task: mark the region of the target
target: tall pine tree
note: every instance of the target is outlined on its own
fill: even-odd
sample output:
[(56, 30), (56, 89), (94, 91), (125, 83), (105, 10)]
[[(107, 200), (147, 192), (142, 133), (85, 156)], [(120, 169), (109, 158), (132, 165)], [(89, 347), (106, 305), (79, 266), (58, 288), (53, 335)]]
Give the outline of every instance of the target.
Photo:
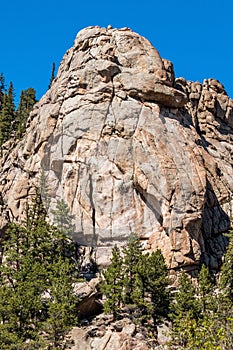
[(47, 223), (45, 214), (40, 196), (36, 195), (34, 200), (27, 210), (27, 217), (23, 225), (11, 224), (6, 233), (2, 243), (3, 249), (3, 263), (0, 268), (0, 277), (1, 281), (0, 290), (1, 303), (5, 306), (0, 308), (0, 349), (29, 349), (44, 348), (45, 344), (58, 349), (64, 348), (65, 337), (70, 328), (78, 321), (75, 311), (76, 302), (72, 286), (74, 279), (75, 266), (72, 259), (65, 254), (64, 244), (66, 244), (66, 236), (55, 227)]
[(0, 73), (0, 111), (1, 111), (4, 98), (5, 88), (5, 79), (3, 73)]
[(0, 146), (10, 138), (15, 128), (15, 111), (14, 96), (15, 98), (14, 90), (12, 82), (11, 81), (8, 90), (6, 94), (4, 94), (3, 102), (0, 114)]
[(28, 88), (27, 90), (23, 90), (21, 93), (20, 100), (16, 113), (16, 124), (17, 138), (21, 138), (24, 133), (26, 129), (26, 125), (29, 115), (32, 110), (34, 105), (36, 102), (36, 91), (32, 88)]
[(220, 288), (222, 292), (232, 305), (233, 303), (233, 231), (231, 231), (229, 235), (228, 233), (229, 241), (229, 242), (227, 250), (224, 257), (224, 262), (221, 269), (220, 280)]
[(110, 266), (105, 270), (103, 272), (103, 276), (104, 278), (101, 283), (101, 290), (107, 299), (104, 305), (104, 309), (106, 313), (111, 312), (115, 320), (119, 316), (122, 305), (123, 299), (122, 301), (123, 292), (122, 294), (123, 284), (123, 280), (122, 259), (119, 248), (115, 245), (112, 251), (112, 254)]
[(49, 88), (49, 90), (52, 85), (53, 81), (55, 77), (55, 64), (53, 61), (52, 66), (52, 70), (51, 74), (50, 81), (48, 88)]
[(131, 233), (130, 237), (129, 237), (127, 245), (125, 246), (123, 250), (124, 258), (124, 300), (125, 304), (134, 304), (134, 290), (137, 278), (137, 272), (138, 264), (141, 260), (142, 256), (142, 246), (140, 240), (136, 234), (135, 233)]

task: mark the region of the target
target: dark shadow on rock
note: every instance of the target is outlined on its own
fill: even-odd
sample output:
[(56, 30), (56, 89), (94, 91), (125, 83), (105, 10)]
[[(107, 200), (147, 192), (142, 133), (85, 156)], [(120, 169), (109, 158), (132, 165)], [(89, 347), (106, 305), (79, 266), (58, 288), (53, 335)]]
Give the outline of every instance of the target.
[(204, 209), (203, 209), (202, 232), (204, 240), (205, 250), (203, 254), (202, 259), (211, 269), (218, 270), (222, 263), (222, 259), (227, 247), (228, 243), (228, 238), (224, 235), (230, 228), (231, 224), (229, 216), (224, 211), (221, 206), (218, 200), (213, 188), (207, 179), (207, 188)]
[(100, 299), (101, 297), (101, 293), (99, 292), (97, 292), (85, 298), (80, 302), (78, 303), (77, 308), (77, 309), (79, 320), (88, 319), (98, 315), (103, 312), (103, 305)]

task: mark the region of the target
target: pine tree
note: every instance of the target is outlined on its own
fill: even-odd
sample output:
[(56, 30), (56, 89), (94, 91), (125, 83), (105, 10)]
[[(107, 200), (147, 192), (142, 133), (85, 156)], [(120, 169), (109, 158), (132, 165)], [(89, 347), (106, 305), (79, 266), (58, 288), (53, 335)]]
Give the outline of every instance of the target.
[(58, 201), (57, 200), (56, 208), (55, 210), (51, 210), (51, 212), (54, 216), (54, 223), (58, 230), (64, 234), (71, 237), (72, 234), (74, 230), (74, 226), (71, 222), (75, 219), (75, 215), (70, 214), (70, 210), (67, 203), (62, 199)]
[(144, 324), (152, 323), (155, 330), (161, 317), (165, 317), (168, 313), (169, 301), (170, 300), (169, 293), (167, 288), (169, 281), (167, 277), (167, 270), (165, 262), (160, 250), (156, 251), (151, 254), (143, 254), (140, 241), (136, 235), (132, 234), (129, 239), (127, 244), (123, 249), (123, 257), (121, 257), (119, 248), (115, 246), (112, 253), (113, 254), (110, 265), (104, 273), (104, 279), (102, 283), (102, 292), (107, 298), (105, 305), (105, 312), (112, 312), (115, 318), (119, 315), (123, 306), (127, 306), (136, 321)]
[(55, 63), (53, 62), (52, 66), (52, 70), (51, 74), (50, 81), (48, 88), (49, 88), (49, 90), (52, 85), (52, 83), (55, 77)]
[(0, 146), (11, 137), (12, 132), (14, 129), (15, 113), (14, 94), (14, 90), (12, 82), (11, 81), (8, 89), (8, 93), (4, 94), (3, 102), (0, 115)]
[(138, 264), (142, 257), (142, 248), (140, 240), (137, 236), (136, 234), (132, 233), (129, 238), (128, 241), (127, 245), (125, 246), (123, 250), (124, 258), (123, 264), (124, 268), (124, 302), (129, 305), (134, 304), (135, 300), (134, 293), (135, 286), (137, 282), (137, 272)]
[(40, 181), (39, 190), (41, 199), (43, 203), (44, 208), (46, 212), (47, 214), (48, 212), (50, 207), (51, 199), (49, 193), (50, 189), (48, 181), (45, 170), (42, 168), (40, 176)]
[(174, 314), (178, 316), (183, 315), (188, 315), (192, 318), (194, 319), (198, 319), (200, 314), (200, 309), (199, 304), (196, 297), (197, 292), (195, 287), (192, 283), (191, 279), (189, 277), (186, 273), (182, 272), (179, 279), (179, 284), (177, 293), (175, 295), (175, 302), (173, 306), (174, 310)]
[(3, 73), (0, 73), (0, 111), (1, 111), (4, 98), (5, 88), (5, 79)]
[(220, 283), (219, 283), (221, 291), (231, 304), (233, 304), (233, 231), (231, 231), (229, 235), (228, 233), (229, 241), (229, 242), (227, 250), (224, 257), (224, 262), (221, 269), (220, 279)]
[(165, 317), (168, 313), (170, 298), (169, 293), (167, 288), (169, 284), (169, 280), (167, 276), (167, 269), (164, 258), (160, 250), (156, 250), (158, 251), (154, 252), (149, 256), (147, 264), (148, 268), (147, 269), (147, 284), (146, 289), (149, 293), (152, 306), (153, 306), (152, 311), (152, 316), (155, 327), (156, 326), (161, 317)]
[(16, 114), (16, 124), (17, 134), (18, 138), (21, 138), (24, 133), (26, 129), (26, 125), (29, 115), (32, 110), (34, 105), (36, 102), (36, 91), (32, 88), (28, 88), (27, 90), (23, 90), (21, 93), (20, 100)]
[(3, 94), (5, 91), (5, 79), (3, 73), (0, 73), (0, 90)]
[[(70, 328), (72, 323), (75, 324), (77, 320), (75, 313), (75, 299), (72, 287), (75, 266), (72, 259), (64, 254), (64, 247), (65, 237), (57, 228), (47, 223), (45, 212), (43, 208), (41, 199), (38, 194), (27, 210), (27, 217), (23, 225), (11, 224), (6, 232), (3, 243), (3, 263), (0, 269), (0, 276), (1, 280), (0, 293), (4, 307), (0, 307), (0, 335), (0, 349), (8, 349), (28, 349), (43, 348), (44, 344), (53, 344), (53, 348), (61, 348), (64, 344), (66, 335)], [(18, 346), (14, 348), (14, 340)], [(13, 333), (16, 339), (11, 338)]]
[(120, 313), (120, 309), (122, 305), (123, 280), (122, 267), (122, 260), (119, 248), (115, 245), (112, 251), (112, 254), (110, 266), (105, 270), (103, 272), (103, 276), (104, 278), (101, 283), (101, 289), (102, 293), (106, 296), (107, 300), (104, 304), (104, 309), (106, 313), (112, 312), (114, 319), (118, 317)]
[(204, 265), (202, 265), (201, 269), (198, 276), (198, 291), (199, 301), (203, 316), (207, 313), (207, 309), (209, 311), (214, 309), (215, 308), (214, 304), (215, 304), (213, 295), (214, 289), (214, 282), (211, 276), (208, 268)]
[[(73, 267), (70, 263), (69, 259), (67, 258), (58, 257), (52, 264), (52, 268), (49, 274), (50, 285), (49, 288), (49, 297), (46, 304), (48, 317), (44, 323), (43, 328), (46, 333), (46, 337), (49, 343), (52, 343), (53, 348), (64, 349), (64, 341), (66, 336), (70, 330), (72, 326), (76, 325), (78, 320), (76, 312), (76, 303), (77, 301), (74, 295), (72, 286), (73, 280), (72, 275)], [(69, 346), (69, 341), (65, 345)]]

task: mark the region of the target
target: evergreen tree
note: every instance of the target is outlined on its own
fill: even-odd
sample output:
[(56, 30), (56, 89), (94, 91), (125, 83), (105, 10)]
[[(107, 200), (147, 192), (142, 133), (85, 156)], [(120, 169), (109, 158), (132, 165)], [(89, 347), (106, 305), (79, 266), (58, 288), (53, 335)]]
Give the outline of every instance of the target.
[(152, 306), (152, 317), (155, 326), (161, 317), (165, 317), (168, 313), (170, 298), (169, 293), (167, 288), (169, 284), (169, 280), (167, 276), (167, 269), (164, 258), (160, 250), (156, 250), (158, 251), (152, 253), (149, 257), (147, 261), (147, 284), (146, 289), (149, 293)]
[(5, 79), (3, 73), (0, 73), (0, 111), (1, 111), (4, 98), (5, 88)]
[(65, 237), (57, 228), (47, 223), (41, 199), (37, 195), (32, 205), (28, 207), (26, 220), (23, 225), (11, 224), (5, 235), (3, 243), (3, 263), (0, 269), (0, 276), (1, 280), (0, 293), (4, 307), (0, 307), (0, 349), (8, 349), (29, 349), (42, 348), (46, 344), (52, 344), (53, 348), (64, 348), (66, 334), (77, 319), (75, 312), (75, 299), (72, 286), (75, 267), (72, 260), (64, 254), (64, 247)]
[(115, 245), (112, 251), (112, 256), (110, 265), (103, 273), (104, 278), (101, 283), (101, 289), (102, 293), (106, 296), (107, 300), (104, 304), (104, 309), (106, 313), (112, 312), (114, 319), (118, 317), (120, 313), (120, 309), (122, 305), (123, 285), (122, 263), (122, 259), (121, 257), (119, 248)]
[[(73, 288), (72, 284), (73, 280), (71, 273), (73, 269), (73, 267), (70, 263), (69, 259), (60, 257), (53, 262), (52, 269), (49, 274), (50, 285), (49, 288), (49, 298), (47, 301), (47, 311), (48, 317), (45, 322), (43, 327), (46, 333), (46, 337), (49, 343), (51, 343), (54, 349), (58, 348), (60, 349), (64, 349), (64, 341), (68, 333), (73, 325), (77, 324), (76, 305), (76, 300), (73, 292)], [(69, 342), (66, 342), (65, 345), (70, 346)]]
[(14, 94), (14, 90), (12, 82), (11, 81), (8, 89), (8, 93), (4, 94), (3, 102), (0, 114), (0, 146), (11, 137), (12, 132), (14, 129), (15, 113)]
[(175, 295), (175, 302), (173, 305), (174, 315), (178, 316), (178, 317), (186, 315), (187, 316), (188, 315), (193, 319), (198, 319), (200, 314), (200, 307), (196, 297), (197, 292), (196, 289), (188, 275), (184, 272), (182, 272), (179, 279), (178, 291)]
[(229, 242), (227, 250), (224, 257), (224, 262), (221, 269), (220, 280), (220, 284), (219, 282), (221, 292), (229, 301), (229, 303), (233, 304), (233, 231), (232, 231), (228, 234), (229, 240)]
[(55, 77), (55, 63), (53, 62), (52, 66), (52, 70), (51, 74), (50, 81), (48, 88), (49, 88), (49, 90), (52, 85), (52, 83)]
[(0, 73), (0, 90), (3, 94), (5, 91), (5, 79), (3, 73)]
[(104, 278), (102, 285), (102, 292), (107, 298), (105, 305), (105, 311), (113, 313), (115, 318), (119, 316), (121, 308), (124, 306), (128, 307), (136, 320), (143, 324), (147, 324), (153, 322), (153, 329), (156, 329), (159, 319), (167, 315), (169, 304), (169, 293), (167, 288), (169, 281), (167, 277), (167, 270), (164, 259), (160, 250), (152, 253), (151, 255), (142, 253), (142, 247), (137, 235), (131, 235), (127, 244), (123, 249), (123, 257), (121, 257), (119, 249), (115, 246), (112, 253), (111, 263), (107, 270), (103, 272)]
[(48, 182), (45, 171), (42, 167), (40, 178), (40, 184), (39, 186), (40, 196), (43, 203), (44, 208), (46, 212), (47, 213), (48, 213), (51, 201), (51, 199), (49, 193), (50, 188)]
[(27, 90), (23, 90), (21, 93), (20, 100), (16, 114), (16, 123), (17, 135), (20, 139), (24, 133), (26, 128), (26, 124), (30, 113), (32, 111), (33, 107), (36, 102), (36, 91), (32, 88), (28, 88)]
[(59, 231), (68, 236), (71, 236), (74, 230), (74, 226), (73, 226), (72, 222), (75, 218), (75, 216), (71, 214), (70, 215), (70, 210), (67, 203), (62, 199), (58, 201), (57, 200), (56, 208), (55, 210), (51, 210), (51, 212), (54, 216), (54, 220), (53, 220), (55, 225), (58, 229)]
[(211, 276), (208, 268), (204, 265), (202, 265), (201, 269), (198, 276), (198, 297), (203, 316), (204, 315), (209, 311), (214, 309), (214, 304), (215, 304), (213, 295), (214, 287), (214, 282)]
[(129, 238), (128, 241), (127, 245), (123, 248), (124, 260), (124, 300), (125, 304), (134, 304), (134, 289), (137, 282), (137, 272), (139, 260), (140, 262), (142, 258), (142, 248), (140, 240), (137, 236), (136, 234), (132, 233)]

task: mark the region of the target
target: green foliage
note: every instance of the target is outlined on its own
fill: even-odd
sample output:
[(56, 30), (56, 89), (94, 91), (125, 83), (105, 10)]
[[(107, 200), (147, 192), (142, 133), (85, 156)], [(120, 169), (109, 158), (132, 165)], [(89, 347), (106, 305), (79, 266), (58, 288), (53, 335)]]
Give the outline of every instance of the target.
[(64, 342), (65, 337), (73, 325), (77, 324), (76, 307), (76, 302), (75, 297), (73, 293), (72, 280), (71, 274), (73, 267), (70, 262), (66, 257), (66, 259), (59, 257), (53, 264), (53, 268), (50, 272), (48, 277), (50, 281), (49, 291), (50, 297), (47, 301), (47, 313), (48, 317), (43, 325), (47, 335), (46, 337), (50, 344), (51, 343), (54, 348), (59, 348)]
[(29, 88), (21, 92), (20, 101), (17, 110), (15, 110), (15, 102), (14, 104), (15, 95), (13, 85), (11, 81), (8, 89), (6, 93), (6, 88), (4, 75), (0, 72), (0, 147), (5, 142), (11, 137), (21, 138), (25, 131), (26, 127), (26, 123), (29, 115), (36, 101), (36, 93), (33, 88)]
[(168, 310), (169, 302), (169, 294), (167, 288), (169, 282), (167, 276), (167, 268), (160, 250), (151, 254), (143, 254), (141, 243), (137, 236), (135, 234), (131, 235), (127, 244), (124, 248), (121, 256), (119, 248), (115, 246), (112, 253), (111, 265), (103, 272), (104, 278), (102, 285), (102, 291), (107, 298), (104, 306), (106, 312), (111, 312), (115, 318), (119, 316), (123, 307), (127, 307), (133, 314), (135, 319), (143, 324), (153, 321), (154, 328), (158, 323), (160, 317), (165, 316)]
[(187, 316), (192, 318), (193, 319), (198, 319), (198, 318), (200, 314), (200, 306), (198, 301), (196, 297), (196, 289), (188, 275), (186, 273), (182, 272), (180, 276), (179, 281), (178, 291), (175, 295), (175, 301), (173, 305), (173, 312), (175, 316), (176, 317), (180, 318), (181, 315)]
[(220, 281), (216, 286), (206, 266), (202, 265), (198, 278), (198, 284), (196, 288), (187, 275), (182, 274), (179, 283), (179, 289), (175, 296), (175, 300), (173, 308), (173, 326), (171, 334), (172, 338), (171, 345), (171, 349), (177, 348), (188, 349), (205, 349), (209, 350), (216, 349), (224, 349), (229, 350), (233, 348), (233, 314), (231, 294), (232, 260), (232, 248), (230, 243), (229, 245), (222, 268)]
[(211, 316), (213, 317), (206, 316), (197, 320), (192, 318), (189, 313), (184, 316), (179, 318), (174, 321), (173, 326), (172, 339), (170, 343), (170, 349), (184, 349), (201, 350), (199, 349), (208, 350), (212, 350), (214, 349), (223, 350), (221, 349), (230, 350), (233, 348), (233, 318), (226, 319), (226, 323), (224, 325), (222, 322), (216, 315)]
[(70, 210), (67, 204), (63, 199), (59, 201), (57, 201), (56, 209), (51, 211), (51, 212), (54, 216), (54, 218), (53, 220), (55, 225), (58, 229), (59, 231), (68, 236), (71, 236), (74, 230), (74, 228), (72, 222), (74, 220), (75, 216), (71, 214), (70, 215)]
[(203, 315), (209, 311), (213, 311), (216, 307), (215, 298), (213, 297), (214, 291), (214, 283), (213, 279), (210, 274), (208, 267), (204, 265), (202, 265), (198, 278), (198, 285), (197, 292), (199, 299), (199, 303), (201, 311)]
[(0, 73), (0, 92), (3, 93), (4, 93), (5, 89), (5, 78), (3, 74), (4, 73)]
[(125, 304), (134, 304), (135, 298), (135, 294), (134, 289), (138, 275), (137, 271), (138, 269), (138, 265), (142, 258), (142, 248), (140, 240), (133, 232), (129, 237), (127, 245), (123, 248), (124, 260), (124, 300)]
[(36, 102), (36, 92), (33, 88), (29, 88), (27, 89), (22, 91), (21, 93), (20, 100), (16, 113), (16, 127), (17, 137), (20, 138), (22, 137), (26, 129), (26, 125), (29, 115), (32, 110), (34, 105)]
[(158, 251), (152, 253), (151, 256), (148, 256), (147, 263), (146, 277), (147, 276), (146, 290), (149, 294), (153, 307), (152, 312), (152, 316), (155, 325), (157, 323), (160, 317), (165, 317), (168, 313), (170, 301), (170, 296), (167, 288), (169, 284), (169, 280), (167, 276), (167, 269), (164, 258), (160, 250), (156, 250)]
[(232, 305), (233, 301), (233, 231), (232, 231), (228, 234), (229, 240), (229, 242), (227, 250), (224, 257), (224, 262), (221, 269), (220, 280), (220, 288), (225, 297), (228, 298)]
[(47, 213), (48, 213), (51, 201), (51, 199), (49, 193), (50, 188), (48, 182), (48, 180), (46, 176), (45, 170), (42, 168), (40, 176), (40, 181), (39, 190), (41, 199), (43, 203), (44, 208), (46, 212)]
[(46, 221), (46, 216), (40, 196), (36, 195), (32, 205), (27, 207), (27, 217), (23, 225), (11, 224), (6, 232), (3, 243), (3, 263), (0, 270), (1, 285), (0, 292), (2, 303), (0, 307), (0, 349), (27, 349), (44, 348), (45, 344), (61, 349), (65, 348), (65, 337), (71, 326), (76, 324), (77, 320), (75, 309), (76, 303), (72, 286), (75, 267), (72, 260), (65, 253), (64, 244), (70, 245), (70, 241), (56, 227), (49, 225)]
[(9, 139), (14, 129), (15, 125), (14, 126), (15, 117), (15, 113), (14, 94), (14, 90), (12, 82), (11, 82), (9, 86), (8, 90), (6, 94), (4, 94), (3, 101), (0, 113), (0, 145), (1, 147), (3, 143)]
[(104, 272), (103, 270), (103, 275), (104, 279), (102, 281), (101, 286), (101, 290), (107, 298), (107, 300), (104, 305), (104, 309), (106, 313), (112, 312), (115, 320), (119, 316), (122, 303), (122, 292), (123, 284), (122, 263), (122, 259), (119, 248), (115, 245), (112, 251), (112, 256), (110, 265)]
[(48, 88), (49, 88), (49, 90), (52, 85), (52, 83), (55, 77), (55, 64), (53, 61), (52, 65), (52, 69), (51, 73), (50, 82)]

